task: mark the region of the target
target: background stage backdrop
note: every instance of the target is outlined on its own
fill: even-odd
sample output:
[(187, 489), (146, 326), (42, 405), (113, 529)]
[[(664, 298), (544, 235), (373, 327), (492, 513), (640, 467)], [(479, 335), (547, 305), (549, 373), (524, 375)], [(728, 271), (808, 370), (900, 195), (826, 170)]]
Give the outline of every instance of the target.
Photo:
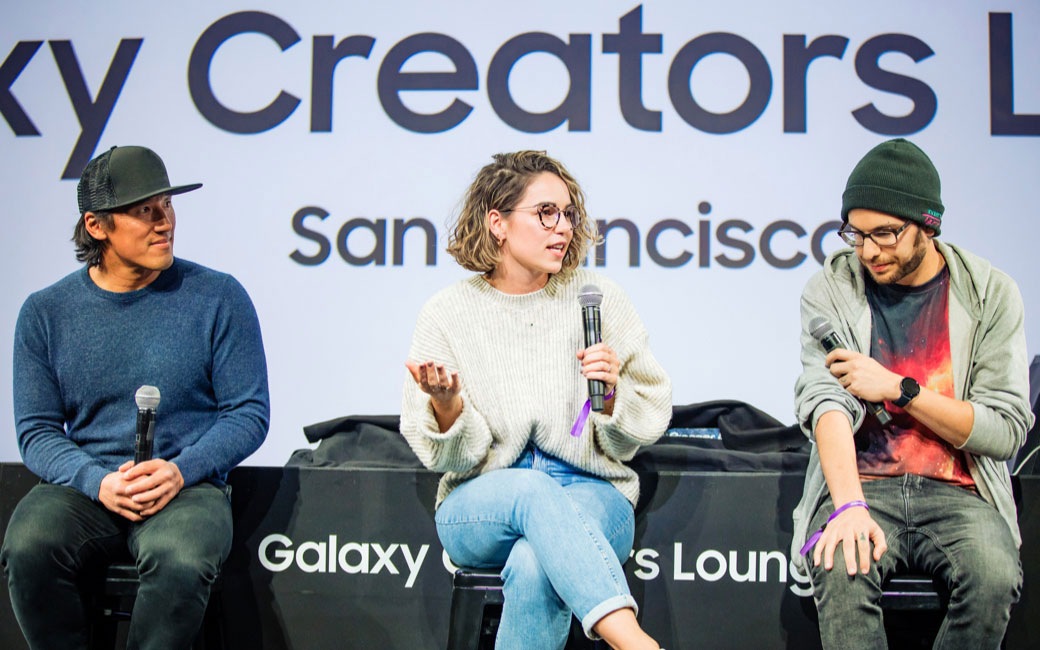
[(0, 181), (6, 249), (0, 260), (0, 460), (18, 460), (11, 422), (10, 345), (17, 312), (25, 296), (77, 268), (69, 241), (76, 216), (75, 183), (86, 160), (116, 143), (149, 145), (164, 157), (175, 183), (204, 182), (204, 189), (178, 198), (177, 255), (235, 274), (253, 296), (262, 323), (271, 375), (273, 418), (271, 438), (249, 463), (281, 465), (304, 442), (301, 426), (349, 413), (396, 413), (414, 317), (427, 296), (465, 274), (444, 251), (447, 221), (473, 175), (496, 151), (543, 148), (564, 161), (587, 189), (591, 215), (607, 225), (607, 241), (591, 264), (627, 288), (648, 326), (654, 349), (674, 379), (676, 404), (723, 398), (744, 399), (788, 423), (798, 363), (798, 300), (803, 284), (840, 241), (833, 232), (847, 173), (868, 148), (891, 136), (909, 136), (933, 157), (944, 183), (944, 237), (986, 256), (1017, 279), (1025, 299), (1030, 355), (1040, 352), (1040, 281), (1036, 271), (1040, 143), (1040, 4), (1035, 0), (990, 2), (955, 0), (653, 2), (617, 1), (435, 2), (139, 2), (6, 2), (0, 21)]

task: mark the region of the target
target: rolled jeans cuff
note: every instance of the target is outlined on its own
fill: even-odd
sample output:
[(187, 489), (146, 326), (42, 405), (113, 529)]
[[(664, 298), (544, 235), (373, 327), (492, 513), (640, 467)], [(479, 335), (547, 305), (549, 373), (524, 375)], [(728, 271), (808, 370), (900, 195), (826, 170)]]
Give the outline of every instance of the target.
[(634, 598), (628, 594), (619, 594), (608, 599), (595, 606), (581, 621), (584, 632), (589, 639), (596, 640), (602, 638), (593, 631), (593, 627), (605, 616), (615, 611), (625, 608), (631, 608), (634, 613), (638, 614), (638, 607)]

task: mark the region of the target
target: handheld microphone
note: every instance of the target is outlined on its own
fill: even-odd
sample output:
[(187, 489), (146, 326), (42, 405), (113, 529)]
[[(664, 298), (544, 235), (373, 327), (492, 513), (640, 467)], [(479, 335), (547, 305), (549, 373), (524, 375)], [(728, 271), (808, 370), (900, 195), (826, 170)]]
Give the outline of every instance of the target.
[(138, 408), (135, 443), (135, 464), (150, 460), (152, 455), (156, 409), (160, 401), (160, 391), (155, 386), (145, 385), (139, 388), (134, 396)]
[[(602, 291), (596, 286), (589, 284), (580, 288), (578, 297), (582, 310), (582, 314), (584, 329), (584, 342), (586, 348), (601, 341), (601, 330), (600, 307), (603, 297)], [(601, 412), (604, 406), (605, 383), (599, 380), (588, 379), (588, 387), (589, 399), (592, 411)]]
[[(819, 316), (812, 319), (809, 324), (811, 334), (822, 346), (827, 353), (835, 349), (842, 348), (847, 348), (831, 324), (824, 318)], [(864, 405), (874, 414), (883, 427), (891, 421), (891, 416), (885, 409), (883, 404), (863, 401)]]

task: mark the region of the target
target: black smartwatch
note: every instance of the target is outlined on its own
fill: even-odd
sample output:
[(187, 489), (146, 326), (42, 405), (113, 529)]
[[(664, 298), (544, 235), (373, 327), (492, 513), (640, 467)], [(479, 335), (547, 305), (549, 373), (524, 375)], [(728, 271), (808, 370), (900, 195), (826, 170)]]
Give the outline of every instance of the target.
[(920, 385), (913, 377), (904, 377), (900, 383), (900, 387), (901, 393), (899, 398), (893, 401), (893, 405), (903, 408), (919, 395), (920, 391)]

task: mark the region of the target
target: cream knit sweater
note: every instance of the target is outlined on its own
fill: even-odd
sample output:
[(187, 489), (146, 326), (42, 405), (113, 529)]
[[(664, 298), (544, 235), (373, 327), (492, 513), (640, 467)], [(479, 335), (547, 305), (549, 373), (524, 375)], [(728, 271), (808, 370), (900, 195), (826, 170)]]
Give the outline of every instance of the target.
[[(526, 295), (509, 295), (496, 290), (479, 274), (434, 294), (420, 311), (409, 356), (418, 363), (432, 360), (460, 373), (464, 411), (449, 430), (441, 434), (428, 397), (406, 372), (401, 419), (401, 432), (426, 468), (445, 473), (438, 488), (437, 505), (460, 483), (479, 474), (511, 466), (530, 440), (545, 452), (610, 481), (634, 504), (639, 494), (637, 475), (620, 461), (630, 460), (640, 446), (654, 443), (663, 433), (671, 417), (671, 382), (649, 349), (646, 330), (627, 297), (614, 282), (583, 269), (552, 276), (544, 289)], [(620, 358), (620, 371), (612, 416), (592, 413), (579, 438), (569, 433), (587, 398), (587, 386), (575, 353), (584, 347), (578, 292), (586, 284), (596, 284), (602, 291), (602, 338)]]

